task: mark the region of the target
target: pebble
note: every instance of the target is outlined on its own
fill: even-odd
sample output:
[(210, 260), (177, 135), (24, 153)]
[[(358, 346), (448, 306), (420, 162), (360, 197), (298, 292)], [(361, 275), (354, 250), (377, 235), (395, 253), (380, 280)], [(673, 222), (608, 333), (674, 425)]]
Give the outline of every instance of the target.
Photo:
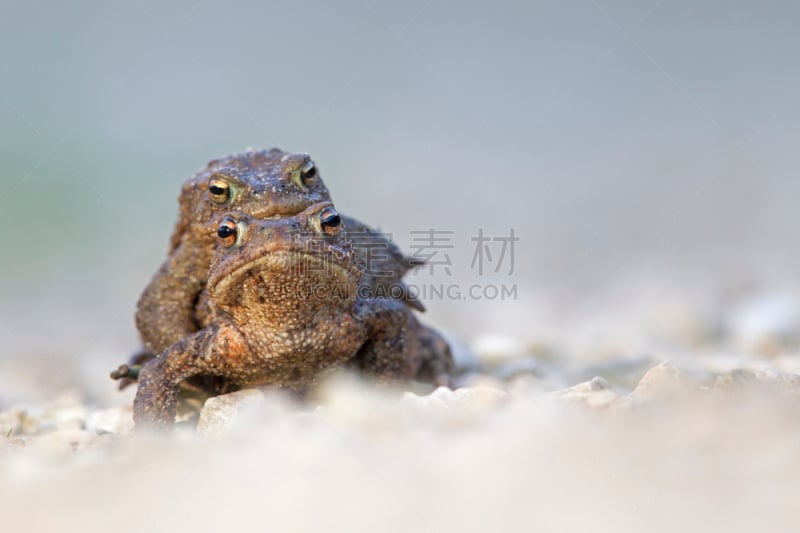
[(63, 429), (56, 431), (51, 431), (31, 440), (28, 448), (32, 451), (41, 455), (50, 456), (58, 456), (77, 451), (84, 448), (91, 443), (93, 439), (96, 435), (89, 431), (77, 429)]
[(553, 392), (550, 396), (566, 401), (578, 403), (593, 409), (599, 409), (608, 408), (620, 404), (621, 399), (621, 395), (614, 391), (607, 381), (601, 377), (596, 377), (590, 380), (565, 389)]
[(92, 412), (88, 417), (86, 421), (86, 429), (94, 432), (99, 435), (106, 434), (114, 434), (121, 435), (129, 433), (133, 429), (134, 425), (132, 415), (132, 406), (124, 406), (120, 407), (100, 410)]
[(475, 386), (477, 387), (463, 388), (453, 390), (446, 387), (439, 387), (428, 395), (419, 395), (408, 392), (404, 393), (402, 399), (407, 404), (418, 408), (429, 409), (450, 409), (455, 408), (479, 410), (495, 407), (509, 396), (505, 391), (485, 386)]
[(245, 389), (231, 393), (209, 398), (205, 402), (201, 411), (197, 429), (198, 433), (205, 438), (220, 438), (231, 432), (241, 420), (245, 412), (251, 412), (264, 405), (264, 394), (258, 389)]
[(787, 373), (773, 372), (744, 369), (738, 369), (717, 377), (712, 388), (716, 391), (720, 391), (727, 392), (741, 390), (760, 390), (765, 389), (777, 392), (800, 394), (800, 375)]
[(630, 395), (632, 399), (643, 401), (662, 400), (691, 397), (701, 390), (681, 369), (669, 362), (663, 362), (650, 370), (644, 375)]
[[(516, 391), (508, 392), (511, 382), (492, 375), (475, 373), (468, 386), (455, 389), (440, 387), (428, 393), (403, 392), (395, 395), (396, 389), (374, 388), (355, 378), (343, 376), (331, 381), (311, 403), (318, 402), (322, 407), (313, 413), (315, 421), (322, 419), (366, 432), (375, 430), (383, 432), (425, 424), (472, 423), (509, 402), (526, 402), (535, 397), (547, 397), (578, 404), (593, 410), (628, 408), (646, 401), (695, 398), (698, 393), (769, 389), (792, 394), (800, 394), (800, 375), (772, 370), (741, 368), (715, 376), (710, 387), (703, 387), (684, 370), (670, 362), (663, 362), (647, 370), (629, 394), (620, 393), (601, 376), (549, 393), (541, 389), (542, 383), (531, 377), (527, 378), (531, 383), (517, 383)], [(0, 412), (0, 428), (3, 432), (3, 449), (8, 450), (23, 447), (49, 454), (64, 454), (111, 443), (133, 430), (131, 405), (95, 410), (91, 410), (76, 397), (68, 395), (42, 407), (19, 405)], [(269, 402), (262, 391), (253, 388), (207, 399), (199, 414), (197, 433), (206, 439), (217, 439), (228, 435), (234, 430), (257, 425), (257, 420), (247, 414), (260, 413), (274, 403), (283, 405), (277, 416), (286, 420), (291, 414), (286, 402)], [(529, 357), (518, 351), (519, 361)]]

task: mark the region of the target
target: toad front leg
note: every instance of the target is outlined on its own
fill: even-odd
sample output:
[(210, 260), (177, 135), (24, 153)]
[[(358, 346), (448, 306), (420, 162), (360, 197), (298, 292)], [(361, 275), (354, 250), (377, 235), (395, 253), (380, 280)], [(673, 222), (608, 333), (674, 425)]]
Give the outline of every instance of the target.
[(418, 323), (410, 311), (402, 302), (386, 299), (365, 299), (356, 303), (356, 316), (368, 329), (368, 339), (355, 356), (353, 363), (365, 372), (375, 375), (381, 380), (414, 378), (418, 373), (421, 363), (420, 343), (415, 333)]
[(437, 386), (453, 387), (452, 375), (454, 364), (452, 353), (448, 344), (441, 334), (425, 325), (419, 324), (416, 335), (420, 342), (421, 364), (416, 379), (423, 382), (431, 383)]
[(232, 327), (223, 326), (206, 328), (173, 345), (156, 358), (145, 364), (139, 372), (139, 385), (134, 401), (134, 420), (138, 429), (144, 427), (168, 431), (174, 423), (178, 397), (178, 392), (181, 382), (194, 376), (209, 376), (228, 377), (236, 374), (237, 363), (245, 353), (245, 347), (238, 332)]

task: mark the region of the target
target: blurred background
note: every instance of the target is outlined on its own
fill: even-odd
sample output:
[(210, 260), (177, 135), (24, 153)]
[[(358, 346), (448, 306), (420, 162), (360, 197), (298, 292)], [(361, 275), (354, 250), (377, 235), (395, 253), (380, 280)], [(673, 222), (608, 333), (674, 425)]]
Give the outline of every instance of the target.
[[(381, 227), (410, 253), (415, 230), (453, 231), (451, 275), (440, 269), (417, 276), (416, 284), (517, 285), (516, 300), (429, 299), (426, 319), (465, 344), (484, 334), (529, 343), (561, 344), (577, 358), (600, 351), (635, 352), (729, 340), (730, 331), (778, 332), (791, 350), (796, 323), (798, 197), (800, 54), (800, 6), (796, 2), (569, 0), (482, 2), (417, 1), (169, 2), (29, 2), (3, 0), (0, 8), (0, 218), (5, 239), (0, 266), (0, 403), (51, 394), (42, 384), (83, 383), (97, 399), (114, 392), (103, 376), (139, 346), (132, 318), (138, 295), (162, 261), (175, 217), (179, 185), (209, 160), (253, 145), (311, 153), (340, 210)], [(512, 227), (517, 235), (513, 271), (478, 273), (470, 267), (477, 233), (506, 237)]]

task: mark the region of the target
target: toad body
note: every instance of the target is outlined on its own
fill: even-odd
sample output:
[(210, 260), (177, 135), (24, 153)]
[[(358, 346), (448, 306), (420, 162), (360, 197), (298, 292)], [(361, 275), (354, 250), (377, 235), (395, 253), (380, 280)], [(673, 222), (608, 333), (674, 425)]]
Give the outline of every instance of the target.
[(182, 381), (198, 377), (221, 378), (236, 388), (268, 385), (300, 390), (316, 381), (322, 372), (345, 363), (382, 379), (412, 378), (435, 381), (445, 376), (453, 364), (449, 351), (435, 332), (418, 323), (408, 306), (397, 300), (358, 295), (363, 267), (344, 229), (345, 223), (330, 202), (321, 202), (292, 217), (262, 220), (237, 211), (224, 215), (216, 230), (216, 243), (208, 275), (207, 292), (210, 312), (208, 325), (178, 342), (144, 365), (139, 376), (139, 386), (134, 403), (134, 416), (137, 426), (170, 427), (174, 420), (178, 389)]
[[(251, 150), (212, 161), (183, 185), (179, 200), (179, 217), (171, 238), (168, 257), (141, 295), (137, 306), (136, 323), (146, 351), (133, 362), (144, 361), (206, 325), (209, 319), (207, 302), (204, 293), (218, 225), (222, 213), (238, 211), (257, 219), (277, 218), (296, 215), (310, 206), (331, 198), (315, 164), (307, 154), (292, 154), (274, 148), (270, 150)], [(421, 262), (407, 257), (385, 235), (354, 219), (342, 216), (349, 232), (360, 237), (355, 252), (371, 266), (359, 282), (363, 291), (372, 294), (389, 294), (420, 310), (423, 306), (409, 294), (401, 279), (408, 270)], [(380, 253), (372, 253), (376, 247), (381, 249)]]

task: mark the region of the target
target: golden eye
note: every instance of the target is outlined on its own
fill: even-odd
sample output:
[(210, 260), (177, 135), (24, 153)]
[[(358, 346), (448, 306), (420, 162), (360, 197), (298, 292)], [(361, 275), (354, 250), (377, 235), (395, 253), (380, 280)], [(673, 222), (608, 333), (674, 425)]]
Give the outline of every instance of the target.
[(313, 184), (316, 180), (318, 173), (315, 165), (313, 161), (309, 160), (299, 169), (292, 172), (292, 180), (299, 186), (304, 189)]
[(321, 212), (319, 217), (320, 225), (323, 231), (329, 235), (335, 235), (341, 228), (341, 219), (337, 211), (333, 207), (328, 207)]
[(226, 218), (221, 223), (217, 230), (218, 242), (225, 247), (230, 247), (236, 244), (238, 235), (238, 227), (236, 222), (232, 219)]
[(225, 181), (219, 178), (211, 178), (209, 181), (208, 189), (212, 202), (219, 204), (223, 204), (229, 201), (231, 194), (230, 185)]

